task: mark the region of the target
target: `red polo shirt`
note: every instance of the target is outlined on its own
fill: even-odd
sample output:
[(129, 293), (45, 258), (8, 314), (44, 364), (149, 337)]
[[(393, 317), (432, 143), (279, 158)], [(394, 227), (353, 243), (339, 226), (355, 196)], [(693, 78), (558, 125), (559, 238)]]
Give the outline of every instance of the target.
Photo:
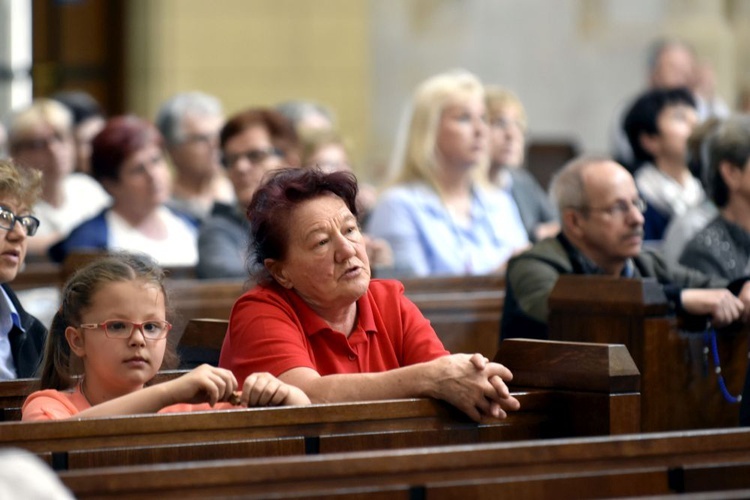
[(269, 372), (277, 377), (292, 368), (303, 367), (312, 368), (321, 374), (380, 372), (417, 363), (429, 361), (448, 354), (427, 320), (413, 303), (404, 296), (404, 288), (400, 282), (391, 280), (372, 280), (366, 293), (357, 301), (358, 313), (356, 326), (348, 339), (344, 333), (332, 330), (293, 290), (288, 290), (275, 283), (268, 286), (258, 286), (242, 295), (235, 304), (231, 312), (228, 330), (222, 347), (219, 365), (232, 371), (240, 382), (253, 372)]

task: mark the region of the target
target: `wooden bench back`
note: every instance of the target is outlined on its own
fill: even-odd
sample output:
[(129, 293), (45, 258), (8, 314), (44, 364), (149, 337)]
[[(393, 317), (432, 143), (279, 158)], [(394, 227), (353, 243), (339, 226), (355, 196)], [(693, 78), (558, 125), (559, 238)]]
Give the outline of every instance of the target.
[[(479, 352), (491, 359), (499, 345), (499, 334), (504, 295), (504, 280), (496, 276), (464, 277), (413, 279), (404, 281), (406, 293), (428, 319), (448, 350), (452, 352)], [(185, 332), (191, 319), (208, 318), (227, 320), (235, 301), (251, 284), (238, 280), (170, 280), (168, 287), (172, 306), (178, 316), (174, 320), (175, 332), (178, 336)]]
[[(32, 392), (38, 389), (39, 379), (28, 378), (8, 381), (0, 381), (0, 422), (7, 421), (19, 421), (21, 418), (21, 408), (27, 396)], [(177, 370), (165, 370), (158, 373), (154, 378), (153, 383), (160, 383), (172, 379), (185, 373), (185, 371)]]
[[(549, 299), (550, 312), (549, 323), (550, 338), (556, 340), (608, 343), (620, 343), (626, 345), (641, 373), (642, 411), (642, 427), (644, 431), (653, 431), (737, 426), (739, 418), (739, 405), (729, 403), (722, 395), (711, 358), (704, 351), (706, 344), (703, 332), (687, 332), (680, 329), (676, 318), (670, 316), (666, 299), (659, 284), (652, 280), (622, 279), (597, 276), (570, 276), (560, 277)], [(723, 377), (729, 390), (735, 394), (741, 393), (747, 368), (748, 328), (740, 331), (722, 332), (717, 337)]]
[[(8, 422), (0, 424), (0, 446), (19, 446), (41, 454), (60, 469), (152, 460), (214, 458), (220, 443), (227, 443), (228, 456), (245, 453), (279, 455), (302, 452), (312, 454), (383, 448), (398, 448), (444, 444), (492, 442), (546, 437), (577, 436), (638, 432), (638, 419), (626, 418), (638, 413), (639, 395), (634, 390), (638, 384), (637, 372), (631, 362), (629, 374), (623, 366), (617, 374), (609, 362), (588, 362), (596, 368), (591, 374), (596, 380), (608, 373), (621, 380), (610, 384), (582, 383), (579, 389), (569, 382), (557, 389), (560, 377), (549, 376), (553, 369), (544, 370), (545, 361), (540, 344), (536, 343), (542, 375), (538, 390), (532, 387), (537, 383), (533, 373), (521, 378), (528, 390), (516, 393), (522, 405), (521, 411), (511, 413), (506, 420), (489, 419), (481, 424), (474, 423), (453, 407), (440, 401), (420, 399), (306, 406), (302, 407), (251, 409), (181, 414), (149, 415), (32, 423)], [(585, 359), (595, 356), (609, 355), (605, 349), (583, 349), (579, 346), (572, 346), (571, 358)], [(508, 357), (522, 351), (524, 339), (507, 343), (514, 346)], [(622, 346), (611, 346), (615, 350), (623, 350)], [(576, 414), (589, 415), (584, 420)], [(562, 344), (553, 346), (559, 352)]]
[(430, 498), (454, 498), (457, 493), (470, 498), (489, 498), (490, 494), (537, 493), (531, 496), (597, 497), (648, 495), (750, 488), (750, 465), (746, 456), (750, 445), (750, 429), (727, 429), (621, 436), (501, 443), (345, 453), (314, 457), (297, 456), (257, 459), (223, 460), (164, 465), (157, 468), (142, 466), (64, 472), (59, 475), (79, 498), (111, 493), (149, 497), (181, 495), (242, 495), (247, 498), (305, 496), (313, 499), (335, 494), (344, 497), (365, 493), (364, 497), (385, 492), (419, 493)]

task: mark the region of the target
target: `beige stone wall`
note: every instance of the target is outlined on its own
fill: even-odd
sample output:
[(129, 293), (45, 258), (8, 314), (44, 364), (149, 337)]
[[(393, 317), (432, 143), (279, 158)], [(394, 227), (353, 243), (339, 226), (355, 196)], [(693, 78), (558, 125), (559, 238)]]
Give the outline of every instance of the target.
[(201, 89), (221, 97), (229, 114), (250, 105), (271, 105), (289, 98), (312, 98), (336, 110), (342, 130), (353, 141), (360, 174), (378, 182), (382, 166), (389, 161), (404, 106), (418, 83), (432, 74), (456, 67), (466, 67), (487, 82), (506, 85), (518, 93), (528, 110), (532, 138), (571, 137), (587, 151), (607, 152), (615, 115), (645, 86), (645, 52), (655, 37), (671, 34), (693, 41), (700, 56), (715, 65), (720, 95), (733, 106), (741, 84), (750, 84), (750, 0), (129, 0), (128, 39), (128, 103), (133, 111), (152, 117), (162, 99), (180, 90)]
[(331, 107), (337, 114), (340, 126), (354, 146), (357, 159), (368, 149), (371, 80), (370, 74), (368, 0), (132, 0), (129, 4), (128, 33), (128, 106), (135, 112), (152, 118), (161, 101), (175, 92), (198, 89), (219, 96), (229, 114), (254, 105), (272, 105), (290, 98), (312, 99)]

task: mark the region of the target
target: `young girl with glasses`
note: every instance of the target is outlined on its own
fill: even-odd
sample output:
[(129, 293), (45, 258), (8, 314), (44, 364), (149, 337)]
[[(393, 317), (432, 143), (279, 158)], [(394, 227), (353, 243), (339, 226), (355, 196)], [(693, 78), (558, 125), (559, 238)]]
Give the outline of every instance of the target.
[(41, 389), (28, 397), (22, 409), (22, 419), (26, 421), (92, 417), (159, 412), (175, 412), (233, 408), (231, 401), (242, 406), (309, 404), (309, 399), (300, 389), (286, 384), (267, 373), (256, 373), (247, 377), (241, 387), (229, 370), (203, 365), (175, 379), (158, 384), (146, 386), (160, 368), (176, 364), (173, 346), (168, 346), (167, 335), (172, 326), (166, 321), (167, 300), (162, 269), (145, 255), (118, 254), (94, 262), (76, 272), (63, 287), (63, 302), (55, 316), (46, 343), (40, 382)]

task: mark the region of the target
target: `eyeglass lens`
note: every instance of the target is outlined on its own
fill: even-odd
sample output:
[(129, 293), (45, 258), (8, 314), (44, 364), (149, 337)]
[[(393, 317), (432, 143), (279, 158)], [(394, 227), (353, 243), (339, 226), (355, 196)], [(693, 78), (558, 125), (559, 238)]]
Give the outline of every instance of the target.
[(16, 222), (20, 223), (28, 236), (33, 236), (36, 232), (39, 226), (39, 220), (32, 216), (28, 215), (22, 216), (18, 216), (6, 208), (0, 206), (0, 227), (9, 231), (12, 231)]
[(109, 336), (119, 338), (126, 338), (130, 336), (135, 328), (138, 328), (146, 338), (157, 339), (165, 335), (169, 330), (169, 323), (161, 321), (149, 321), (142, 323), (137, 323), (129, 321), (119, 320), (111, 320), (103, 323), (105, 331)]

